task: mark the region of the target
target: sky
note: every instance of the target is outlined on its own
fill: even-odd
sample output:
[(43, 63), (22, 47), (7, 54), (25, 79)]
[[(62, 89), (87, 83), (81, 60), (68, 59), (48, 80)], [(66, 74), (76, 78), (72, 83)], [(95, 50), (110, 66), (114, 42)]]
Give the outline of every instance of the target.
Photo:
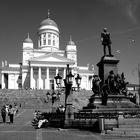
[(22, 44), (25, 38), (27, 38), (27, 33), (29, 33), (31, 38), (34, 43), (34, 48), (37, 48), (37, 39), (38, 41), (37, 31), (41, 21), (47, 18), (48, 8), (50, 11), (50, 18), (56, 22), (59, 28), (60, 32), (60, 49), (64, 50), (71, 36), (77, 47), (78, 53), (78, 66), (86, 66), (87, 64), (94, 65), (95, 69), (95, 74), (98, 74), (98, 69), (96, 65), (100, 60), (103, 55), (103, 47), (100, 40), (100, 34), (105, 26), (111, 34), (112, 46), (112, 52), (115, 57), (120, 60), (118, 67), (120, 73), (124, 72), (126, 79), (129, 83), (138, 83), (138, 65), (140, 62), (140, 0), (0, 0), (0, 62), (7, 60), (9, 64), (14, 64), (22, 62)]

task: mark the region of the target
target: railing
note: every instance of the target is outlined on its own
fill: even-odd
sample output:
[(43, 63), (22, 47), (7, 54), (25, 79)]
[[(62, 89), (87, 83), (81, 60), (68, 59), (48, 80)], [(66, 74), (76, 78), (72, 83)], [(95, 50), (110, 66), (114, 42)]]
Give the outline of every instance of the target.
[(64, 120), (65, 116), (66, 115), (62, 112), (63, 113), (59, 112), (61, 113), (51, 112), (47, 113), (45, 112), (41, 114), (44, 115), (46, 119), (51, 120), (49, 121), (53, 120), (57, 120), (55, 119), (60, 120)]
[[(98, 112), (99, 113), (93, 112), (74, 112), (74, 120), (88, 120), (99, 119), (101, 117), (105, 119), (118, 119), (118, 118), (120, 114), (119, 112), (113, 112), (115, 113), (109, 112), (104, 112), (106, 113)], [(52, 112), (48, 113), (44, 112), (43, 115), (45, 115), (46, 118), (50, 120), (56, 120), (54, 119), (60, 120), (64, 120), (65, 118), (65, 113), (63, 112), (58, 113), (56, 112)], [(123, 117), (126, 118), (140, 118), (140, 111), (132, 112), (133, 111), (129, 112), (126, 112), (122, 113)]]
[(108, 119), (112, 119), (110, 118), (117, 119), (118, 117), (118, 113), (109, 113), (111, 112), (105, 113), (101, 113), (87, 112), (81, 112), (77, 113), (74, 113), (74, 119), (80, 119), (78, 120), (82, 119), (86, 119), (84, 120), (88, 119), (92, 120), (93, 119), (97, 119), (101, 117)]
[(127, 119), (128, 118), (140, 118), (140, 111), (137, 111), (133, 112), (125, 112), (123, 115), (123, 117)]

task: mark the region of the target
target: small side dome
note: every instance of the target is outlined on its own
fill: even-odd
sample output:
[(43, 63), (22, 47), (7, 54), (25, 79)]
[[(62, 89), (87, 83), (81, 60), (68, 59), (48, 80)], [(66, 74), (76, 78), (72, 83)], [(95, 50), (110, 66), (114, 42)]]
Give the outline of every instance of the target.
[(24, 41), (24, 43), (33, 43), (33, 42), (30, 38), (26, 38)]
[(29, 34), (28, 32), (28, 37), (24, 40), (23, 45), (23, 49), (33, 49), (33, 41), (30, 39)]
[(70, 42), (69, 40), (68, 45), (75, 45), (75, 42), (73, 42), (71, 36), (70, 37)]
[(71, 36), (70, 35), (70, 39), (66, 47), (66, 51), (77, 51), (77, 48), (75, 44), (72, 40)]
[(24, 43), (33, 43), (33, 42), (30, 38), (28, 33), (28, 37), (24, 40)]
[(75, 45), (75, 44), (72, 40), (68, 42), (68, 45)]

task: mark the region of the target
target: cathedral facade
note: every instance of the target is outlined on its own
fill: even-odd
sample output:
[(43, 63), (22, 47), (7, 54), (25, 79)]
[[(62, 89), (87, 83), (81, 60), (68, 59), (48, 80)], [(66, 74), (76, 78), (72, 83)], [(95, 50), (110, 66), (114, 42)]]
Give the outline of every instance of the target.
[[(34, 89), (56, 89), (57, 87), (54, 78), (58, 73), (64, 80), (66, 76), (66, 69), (68, 63), (75, 77), (79, 74), (80, 74), (81, 78), (81, 84), (80, 86), (82, 89), (91, 90), (92, 86), (92, 77), (94, 74), (94, 67), (90, 68), (87, 64), (87, 66), (78, 66), (77, 61), (77, 47), (75, 43), (73, 42), (71, 38), (70, 39), (70, 40), (67, 44), (65, 50), (60, 50), (59, 40), (60, 32), (59, 34), (59, 29), (55, 21), (54, 21), (48, 17), (49, 18), (43, 20), (40, 24), (37, 35), (38, 35), (38, 45), (37, 49), (34, 48), (34, 44), (28, 34), (28, 37), (23, 41), (22, 56), (22, 62), (18, 64), (7, 64), (7, 61), (3, 62), (2, 61), (1, 74), (1, 85), (2, 89), (17, 89), (24, 88), (29, 89), (27, 88)], [(75, 88), (77, 86), (75, 82), (74, 81), (73, 85)], [(61, 86), (64, 86), (64, 82), (62, 80)]]

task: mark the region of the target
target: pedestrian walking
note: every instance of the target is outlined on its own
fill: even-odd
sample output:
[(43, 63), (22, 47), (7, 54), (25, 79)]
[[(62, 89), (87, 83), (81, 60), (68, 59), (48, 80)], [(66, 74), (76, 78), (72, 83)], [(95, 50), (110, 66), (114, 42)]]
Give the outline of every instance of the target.
[(2, 115), (3, 123), (7, 122), (6, 121), (6, 109), (4, 105), (1, 110), (1, 117)]
[(5, 106), (6, 112), (8, 115), (9, 109), (9, 105), (7, 104)]
[(10, 106), (9, 104), (9, 114), (8, 114), (10, 119), (10, 123), (13, 123), (14, 115), (14, 109), (11, 104)]

